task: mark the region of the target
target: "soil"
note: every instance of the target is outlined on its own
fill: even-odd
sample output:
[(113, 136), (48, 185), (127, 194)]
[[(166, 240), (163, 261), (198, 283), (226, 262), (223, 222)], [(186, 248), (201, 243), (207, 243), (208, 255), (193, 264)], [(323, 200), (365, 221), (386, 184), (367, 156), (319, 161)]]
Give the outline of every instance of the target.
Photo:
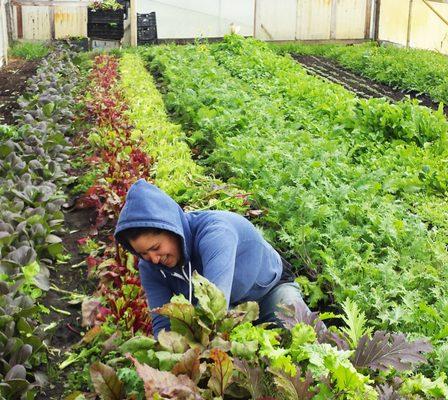
[[(324, 57), (303, 55), (292, 55), (294, 59), (300, 63), (310, 74), (316, 75), (343, 86), (348, 90), (356, 94), (358, 97), (367, 99), (372, 98), (385, 98), (391, 101), (396, 102), (402, 100), (407, 97), (418, 99), (421, 105), (437, 110), (439, 106), (439, 103), (434, 102), (429, 96), (412, 91), (405, 91), (393, 88), (387, 85), (360, 76), (341, 66), (337, 63)], [(448, 116), (448, 105), (444, 107), (444, 114)]]
[[(51, 312), (43, 316), (43, 323), (57, 323), (57, 328), (51, 339), (48, 363), (49, 367), (47, 372), (50, 382), (36, 398), (37, 400), (62, 399), (66, 390), (64, 383), (72, 372), (70, 366), (62, 371), (57, 371), (57, 378), (48, 372), (57, 370), (58, 366), (66, 357), (66, 352), (82, 338), (80, 332), (85, 330), (81, 325), (81, 304), (69, 305), (69, 295), (58, 290), (50, 289), (42, 302)], [(51, 285), (63, 291), (72, 292), (79, 294), (92, 294), (96, 287), (96, 282), (87, 279), (86, 264), (79, 265), (87, 256), (80, 254), (77, 243), (78, 239), (88, 236), (95, 213), (92, 209), (65, 211), (65, 223), (66, 234), (62, 236), (64, 246), (67, 252), (71, 255), (71, 259), (65, 264), (56, 265), (50, 276)], [(59, 312), (54, 309), (63, 311), (64, 313)]]
[(11, 59), (8, 65), (0, 69), (0, 124), (4, 124), (13, 125), (15, 120), (13, 113), (19, 107), (17, 103), (18, 98), (26, 88), (26, 83), (29, 78), (34, 75), (40, 62), (38, 61), (29, 61), (22, 59)]

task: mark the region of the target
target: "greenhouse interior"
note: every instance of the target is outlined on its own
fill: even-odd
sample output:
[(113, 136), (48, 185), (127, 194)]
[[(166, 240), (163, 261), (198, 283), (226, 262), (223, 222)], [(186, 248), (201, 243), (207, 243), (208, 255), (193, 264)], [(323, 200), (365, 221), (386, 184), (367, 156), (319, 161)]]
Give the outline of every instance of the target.
[(448, 0), (0, 0), (0, 379), (0, 400), (326, 400), (448, 400)]

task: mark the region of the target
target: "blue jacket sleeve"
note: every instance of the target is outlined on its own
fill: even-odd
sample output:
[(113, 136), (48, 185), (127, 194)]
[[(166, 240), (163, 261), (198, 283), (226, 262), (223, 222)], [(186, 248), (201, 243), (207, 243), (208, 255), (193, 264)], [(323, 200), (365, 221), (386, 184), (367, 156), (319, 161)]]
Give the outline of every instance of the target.
[[(147, 298), (149, 308), (151, 309), (160, 307), (169, 302), (173, 294), (171, 289), (168, 285), (167, 280), (160, 274), (158, 270), (153, 269), (150, 264), (140, 259), (139, 265), (139, 269), (141, 281), (143, 287)], [(170, 330), (170, 323), (168, 318), (154, 313), (150, 314), (152, 318), (153, 333), (156, 338), (161, 329)]]
[(235, 270), (235, 264), (238, 240), (236, 234), (229, 229), (220, 225), (213, 224), (206, 229), (202, 234), (198, 244), (199, 252), (203, 267), (203, 276), (216, 285), (219, 289), (223, 291), (229, 308), (231, 295), (233, 279)]

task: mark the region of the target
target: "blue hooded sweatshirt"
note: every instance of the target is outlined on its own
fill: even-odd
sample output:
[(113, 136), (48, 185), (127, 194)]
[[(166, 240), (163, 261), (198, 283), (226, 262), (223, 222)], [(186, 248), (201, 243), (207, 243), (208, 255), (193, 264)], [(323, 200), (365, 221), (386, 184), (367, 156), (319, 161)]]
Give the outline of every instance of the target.
[[(115, 230), (115, 235), (124, 230), (137, 227), (151, 227), (167, 230), (181, 237), (183, 249), (184, 265), (171, 268), (140, 259), (138, 266), (142, 283), (150, 308), (156, 308), (168, 303), (173, 295), (182, 294), (191, 301), (192, 297), (191, 274), (195, 270), (222, 290), (230, 307), (245, 301), (261, 299), (280, 279), (282, 272), (282, 263), (279, 255), (247, 219), (235, 213), (223, 211), (210, 211), (184, 212), (174, 200), (154, 185), (140, 179), (129, 190)], [(169, 330), (169, 319), (153, 313), (153, 332), (156, 337), (161, 329)]]

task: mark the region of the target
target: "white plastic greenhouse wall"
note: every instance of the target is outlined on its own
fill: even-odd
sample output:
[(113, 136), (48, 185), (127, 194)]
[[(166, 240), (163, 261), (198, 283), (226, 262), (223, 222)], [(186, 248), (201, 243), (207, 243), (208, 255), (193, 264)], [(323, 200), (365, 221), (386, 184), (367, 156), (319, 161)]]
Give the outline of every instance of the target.
[(371, 10), (373, 2), (368, 0), (281, 0), (281, 2), (269, 0), (137, 0), (137, 13), (144, 13), (156, 11), (158, 35), (160, 39), (173, 39), (203, 37), (221, 37), (230, 32), (232, 25), (236, 27), (239, 34), (246, 36), (254, 36), (262, 40), (357, 39), (364, 39), (366, 35), (366, 25), (371, 26)]
[[(380, 4), (377, 31), (379, 40), (396, 43), (400, 45), (433, 50), (448, 54), (448, 0), (234, 0), (135, 0), (136, 9), (138, 13), (156, 12), (158, 36), (161, 39), (189, 39), (199, 37), (215, 38), (230, 33), (232, 29), (244, 36), (254, 36), (262, 40), (332, 40), (336, 39), (361, 40), (374, 37), (376, 10), (375, 5)], [(58, 39), (73, 36), (87, 36), (87, 17), (86, 6), (90, 0), (15, 0), (15, 4), (21, 4), (19, 20), (18, 6), (14, 6), (12, 23), (14, 32), (20, 32), (20, 40), (48, 40), (52, 38)], [(3, 5), (7, 0), (0, 0), (0, 64), (5, 61), (7, 34), (5, 14)], [(129, 28), (125, 33), (124, 43), (130, 42), (130, 33)]]

